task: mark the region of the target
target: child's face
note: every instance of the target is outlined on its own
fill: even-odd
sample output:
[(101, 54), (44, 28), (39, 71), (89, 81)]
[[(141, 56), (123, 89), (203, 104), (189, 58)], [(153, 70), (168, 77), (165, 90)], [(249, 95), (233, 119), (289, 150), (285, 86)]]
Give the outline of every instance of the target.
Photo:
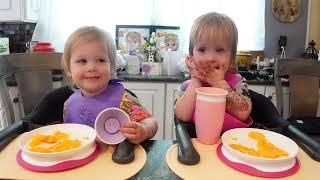
[(208, 61), (212, 62), (213, 68), (222, 67), (222, 66), (226, 67), (224, 72), (227, 72), (230, 63), (231, 55), (231, 49), (226, 40), (223, 40), (223, 38), (220, 38), (214, 41), (210, 38), (203, 37), (199, 37), (199, 38), (195, 43), (195, 45), (193, 51), (193, 58), (196, 63), (202, 61)]
[(67, 70), (67, 75), (71, 77), (74, 83), (79, 87), (81, 91), (84, 96), (91, 96), (96, 95), (103, 91), (106, 87), (108, 82), (110, 79), (110, 65), (106, 50), (102, 43), (98, 41), (90, 41), (80, 40), (71, 48), (70, 68), (68, 72)]
[(128, 50), (137, 50), (140, 46), (141, 43), (138, 39), (129, 37), (126, 43), (127, 43), (127, 46)]

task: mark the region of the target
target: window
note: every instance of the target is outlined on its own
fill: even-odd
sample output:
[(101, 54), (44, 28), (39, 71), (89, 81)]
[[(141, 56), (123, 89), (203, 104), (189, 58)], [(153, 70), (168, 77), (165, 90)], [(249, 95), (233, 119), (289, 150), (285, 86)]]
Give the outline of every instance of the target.
[(181, 31), (180, 39), (182, 49), (187, 53), (190, 28), (195, 18), (207, 12), (214, 11), (228, 15), (234, 20), (238, 28), (239, 33), (238, 50), (264, 50), (265, 23), (264, 25), (265, 4), (265, 0), (246, 0), (242, 1), (228, 0), (192, 0), (188, 1), (184, 0), (110, 0), (106, 1), (96, 0), (85, 1), (71, 0), (56, 0), (52, 1), (42, 1), (40, 19), (36, 27), (33, 40), (49, 41), (52, 42), (57, 50), (62, 52), (66, 40), (70, 33), (79, 27), (85, 25), (94, 25), (104, 29), (115, 36), (115, 26), (120, 24), (145, 25), (179, 26)]

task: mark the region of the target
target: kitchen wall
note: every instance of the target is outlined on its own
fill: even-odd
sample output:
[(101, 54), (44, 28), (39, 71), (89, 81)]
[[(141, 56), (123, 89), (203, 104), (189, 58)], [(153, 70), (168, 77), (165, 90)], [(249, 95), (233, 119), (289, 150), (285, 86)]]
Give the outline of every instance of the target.
[(0, 37), (9, 37), (9, 45), (10, 53), (13, 53), (26, 52), (27, 48), (26, 45), (25, 47), (26, 42), (30, 41), (35, 28), (36, 23), (0, 23)]
[(287, 36), (286, 57), (301, 57), (301, 55), (305, 49), (305, 45), (307, 29), (308, 13), (308, 6), (309, 0), (301, 0), (301, 11), (300, 15), (294, 22), (290, 23), (284, 23), (277, 20), (274, 16), (272, 12), (271, 5), (272, 0), (266, 0), (265, 3), (265, 53), (266, 57), (272, 57), (279, 56), (280, 53), (278, 44), (279, 36), (283, 35)]

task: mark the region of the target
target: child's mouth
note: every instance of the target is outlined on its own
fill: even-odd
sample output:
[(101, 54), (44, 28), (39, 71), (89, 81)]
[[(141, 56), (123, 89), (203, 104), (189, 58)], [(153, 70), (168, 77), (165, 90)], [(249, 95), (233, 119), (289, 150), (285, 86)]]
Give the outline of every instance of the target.
[(94, 76), (90, 77), (85, 77), (85, 79), (90, 79), (88, 80), (95, 79), (99, 79), (99, 76)]

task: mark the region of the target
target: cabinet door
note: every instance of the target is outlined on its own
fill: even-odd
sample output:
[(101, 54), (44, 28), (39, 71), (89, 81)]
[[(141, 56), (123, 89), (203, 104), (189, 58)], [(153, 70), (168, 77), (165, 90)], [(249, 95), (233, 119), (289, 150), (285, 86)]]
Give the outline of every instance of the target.
[(22, 19), (21, 14), (21, 0), (1, 0), (0, 7), (0, 21), (15, 21), (20, 20)]
[(6, 117), (5, 110), (0, 108), (0, 131), (8, 126), (6, 119)]
[(30, 21), (38, 21), (40, 10), (40, 0), (25, 0), (25, 20)]
[(178, 88), (180, 85), (180, 83), (167, 83), (166, 99), (165, 120), (165, 139), (175, 140), (176, 138), (174, 120), (174, 102), (177, 96), (178, 92)]
[(36, 22), (38, 19), (40, 11), (40, 0), (1, 0), (0, 7), (0, 21), (19, 21)]
[(262, 94), (260, 95), (265, 95), (265, 86), (263, 85), (248, 85), (248, 89), (255, 91), (257, 93)]
[(20, 98), (19, 97), (19, 91), (17, 87), (16, 86), (7, 87), (9, 88), (9, 93), (12, 105), (13, 105), (13, 108), (15, 120), (16, 121), (20, 120), (24, 115), (23, 106)]
[[(284, 87), (282, 88), (283, 94), (283, 101), (284, 105), (283, 110), (283, 118), (286, 119), (290, 116), (290, 92), (288, 87)], [(277, 100), (275, 88), (275, 86), (266, 86), (266, 91), (265, 96), (269, 98), (273, 103), (276, 107)]]
[(153, 139), (158, 139), (156, 140), (164, 139), (164, 109), (165, 103), (164, 105), (165, 93), (165, 84), (163, 83), (141, 82), (127, 82), (123, 83), (126, 89), (127, 89), (131, 91), (136, 94), (139, 99), (139, 100), (144, 107), (151, 113), (157, 122), (158, 124), (158, 130), (156, 134)]

